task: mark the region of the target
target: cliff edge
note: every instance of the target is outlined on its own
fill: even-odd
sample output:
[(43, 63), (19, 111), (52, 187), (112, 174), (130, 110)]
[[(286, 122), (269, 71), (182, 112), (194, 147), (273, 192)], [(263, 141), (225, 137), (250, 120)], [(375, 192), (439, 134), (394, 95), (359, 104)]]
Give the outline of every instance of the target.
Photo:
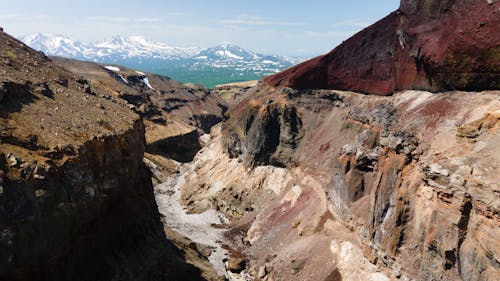
[(371, 26), (358, 33), (341, 44), (329, 53), (307, 61), (280, 73), (265, 78), (265, 82), (274, 87), (284, 86), (299, 89), (330, 89), (345, 90), (378, 95), (388, 95), (396, 91), (411, 89), (424, 90), (433, 92), (451, 90), (477, 90), (498, 89), (500, 85), (500, 48), (499, 44), (500, 32), (498, 28), (500, 24), (500, 2), (481, 0), (434, 0), (430, 1), (402, 0), (399, 9)]
[(0, 280), (153, 280), (178, 276), (196, 276), (197, 271), (182, 263), (182, 258), (165, 238), (153, 193), (150, 173), (142, 161), (145, 148), (144, 127), (141, 117), (133, 112), (120, 100), (97, 97), (86, 80), (56, 65), (42, 53), (36, 52), (2, 31), (0, 37)]

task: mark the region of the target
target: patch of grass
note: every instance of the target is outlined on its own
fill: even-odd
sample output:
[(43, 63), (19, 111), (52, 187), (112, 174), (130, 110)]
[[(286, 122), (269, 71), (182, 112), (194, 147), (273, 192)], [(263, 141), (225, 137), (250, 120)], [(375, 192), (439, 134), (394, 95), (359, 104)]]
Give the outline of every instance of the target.
[(96, 123), (101, 126), (107, 129), (107, 130), (111, 130), (113, 129), (110, 124), (106, 121), (100, 118), (97, 118)]
[(253, 80), (259, 80), (267, 75), (257, 75), (251, 71), (236, 70), (231, 68), (226, 69), (208, 68), (195, 70), (178, 68), (170, 69), (164, 68), (166, 69), (159, 69), (153, 72), (170, 77), (175, 80), (186, 83), (187, 82), (200, 84), (212, 90), (217, 84), (225, 84), (235, 82), (243, 82)]
[(104, 127), (104, 128), (112, 131), (113, 129), (113, 127), (105, 120), (95, 115), (91, 114), (86, 117), (93, 122), (94, 122), (100, 126)]
[(16, 59), (17, 57), (17, 55), (11, 51), (9, 50), (8, 49), (5, 53), (5, 56), (10, 58), (12, 59)]

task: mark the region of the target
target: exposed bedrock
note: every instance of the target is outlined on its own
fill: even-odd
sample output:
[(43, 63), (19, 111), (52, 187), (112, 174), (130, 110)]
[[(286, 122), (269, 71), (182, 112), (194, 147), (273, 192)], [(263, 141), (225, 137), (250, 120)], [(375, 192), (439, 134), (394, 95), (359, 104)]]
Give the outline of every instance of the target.
[(353, 36), (327, 54), (310, 60), (275, 75), (266, 78), (265, 82), (272, 86), (286, 86), (298, 89), (335, 89), (382, 95), (387, 95), (399, 90), (414, 89), (432, 91), (455, 90), (475, 90), (496, 89), (500, 88), (500, 48), (498, 38), (500, 38), (500, 2), (481, 0), (402, 0), (399, 9), (383, 19)]
[(292, 165), (294, 161), (293, 152), (302, 137), (302, 121), (295, 107), (282, 100), (274, 101), (271, 98), (264, 101), (252, 100), (232, 110), (228, 113), (229, 119), (222, 126), (222, 131), (225, 150), (231, 158), (239, 157), (252, 165), (262, 165), (269, 164), (277, 166), (286, 166)]
[(183, 255), (166, 239), (154, 197), (150, 173), (143, 163), (145, 144), (144, 120), (128, 108), (122, 101), (94, 94), (103, 86), (90, 87), (85, 80), (58, 66), (42, 54), (30, 49), (12, 37), (0, 31), (0, 90), (2, 97), (0, 104), (0, 280), (171, 280), (177, 278), (197, 279), (200, 275), (198, 270), (185, 263)]
[[(235, 249), (245, 254), (248, 270), (255, 278), (262, 276), (279, 280), (305, 280), (329, 280), (327, 276), (340, 276), (345, 280), (378, 278), (413, 280), (495, 280), (500, 272), (499, 224), (499, 177), (500, 103), (498, 91), (433, 93), (416, 91), (399, 92), (390, 97), (368, 96), (356, 93), (327, 90), (282, 90), (257, 94), (231, 109), (219, 135), (213, 131), (214, 140), (194, 158), (194, 172), (185, 176), (186, 182), (182, 188), (182, 199), (191, 211), (198, 212), (211, 207), (221, 211), (233, 220), (233, 230), (229, 236), (234, 239)], [(293, 144), (281, 140), (282, 131)]]
[(192, 130), (187, 132), (183, 134), (179, 134), (164, 138), (158, 140), (154, 142), (148, 144), (148, 152), (154, 154), (161, 155), (168, 158), (184, 163), (192, 161), (197, 152), (201, 149), (201, 145), (199, 141), (199, 135), (197, 130)]
[[(32, 163), (28, 159), (17, 154), (1, 154), (1, 169), (6, 175), (1, 198), (2, 204), (2, 229), (1, 274), (2, 278), (26, 280), (37, 278), (56, 280), (70, 279), (77, 280), (109, 280), (117, 277), (131, 280), (135, 278), (144, 279), (149, 272), (138, 263), (141, 255), (156, 257), (151, 260), (150, 270), (159, 264), (161, 250), (154, 250), (152, 243), (166, 244), (166, 240), (162, 237), (162, 227), (154, 217), (158, 218), (149, 177), (149, 173), (142, 163), (142, 155), (144, 151), (142, 122), (138, 120), (133, 127), (123, 135), (95, 138), (78, 147), (68, 147), (68, 151), (71, 155), (64, 163), (58, 164), (48, 158), (41, 158)], [(101, 260), (98, 264), (91, 261), (96, 259)], [(19, 162), (14, 166), (13, 159)]]

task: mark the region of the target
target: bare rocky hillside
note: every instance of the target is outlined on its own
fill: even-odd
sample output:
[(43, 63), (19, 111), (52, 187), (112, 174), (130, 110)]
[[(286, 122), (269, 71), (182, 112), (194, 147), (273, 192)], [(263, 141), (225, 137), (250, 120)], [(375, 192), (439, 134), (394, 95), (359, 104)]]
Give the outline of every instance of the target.
[(114, 97), (97, 96), (94, 92), (106, 91), (102, 87), (90, 85), (86, 80), (58, 66), (42, 54), (34, 51), (4, 32), (0, 32), (0, 261), (0, 280), (158, 280), (176, 278), (199, 278), (199, 270), (185, 263), (183, 256), (165, 237), (153, 193), (150, 173), (142, 161), (145, 148), (144, 124), (141, 117), (128, 108), (126, 103)]
[(211, 140), (177, 176), (182, 202), (190, 213), (203, 213), (214, 209), (228, 217), (224, 244), (231, 254), (227, 263), (228, 275), (233, 280), (496, 280), (500, 274), (500, 212), (500, 103), (498, 59), (498, 1), (444, 1), (402, 1), (400, 9), (379, 22), (355, 35), (330, 53), (265, 79), (264, 83), (250, 89), (226, 113), (227, 119), (212, 130)]

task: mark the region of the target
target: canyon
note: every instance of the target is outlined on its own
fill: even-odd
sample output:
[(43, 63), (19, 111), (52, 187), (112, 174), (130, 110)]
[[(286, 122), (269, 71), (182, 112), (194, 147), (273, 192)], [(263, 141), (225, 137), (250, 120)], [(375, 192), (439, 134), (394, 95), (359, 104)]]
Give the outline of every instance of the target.
[(1, 62), (0, 171), (0, 228), (0, 280), (158, 280), (162, 275), (166, 278), (197, 276), (198, 269), (186, 264), (181, 253), (166, 239), (154, 199), (150, 172), (142, 161), (145, 148), (145, 128), (141, 117), (127, 108), (127, 104), (116, 99), (98, 97), (84, 79), (56, 65), (43, 54), (30, 49), (9, 35), (0, 31), (2, 56)]
[(169, 78), (122, 66), (46, 56), (1, 31), (0, 49), (0, 280), (352, 280), (498, 280), (500, 269), (500, 56), (499, 42), (500, 2), (492, 0), (402, 0), (399, 10), (348, 39), (329, 53), (258, 81), (219, 85), (211, 91), (200, 85), (178, 82)]

